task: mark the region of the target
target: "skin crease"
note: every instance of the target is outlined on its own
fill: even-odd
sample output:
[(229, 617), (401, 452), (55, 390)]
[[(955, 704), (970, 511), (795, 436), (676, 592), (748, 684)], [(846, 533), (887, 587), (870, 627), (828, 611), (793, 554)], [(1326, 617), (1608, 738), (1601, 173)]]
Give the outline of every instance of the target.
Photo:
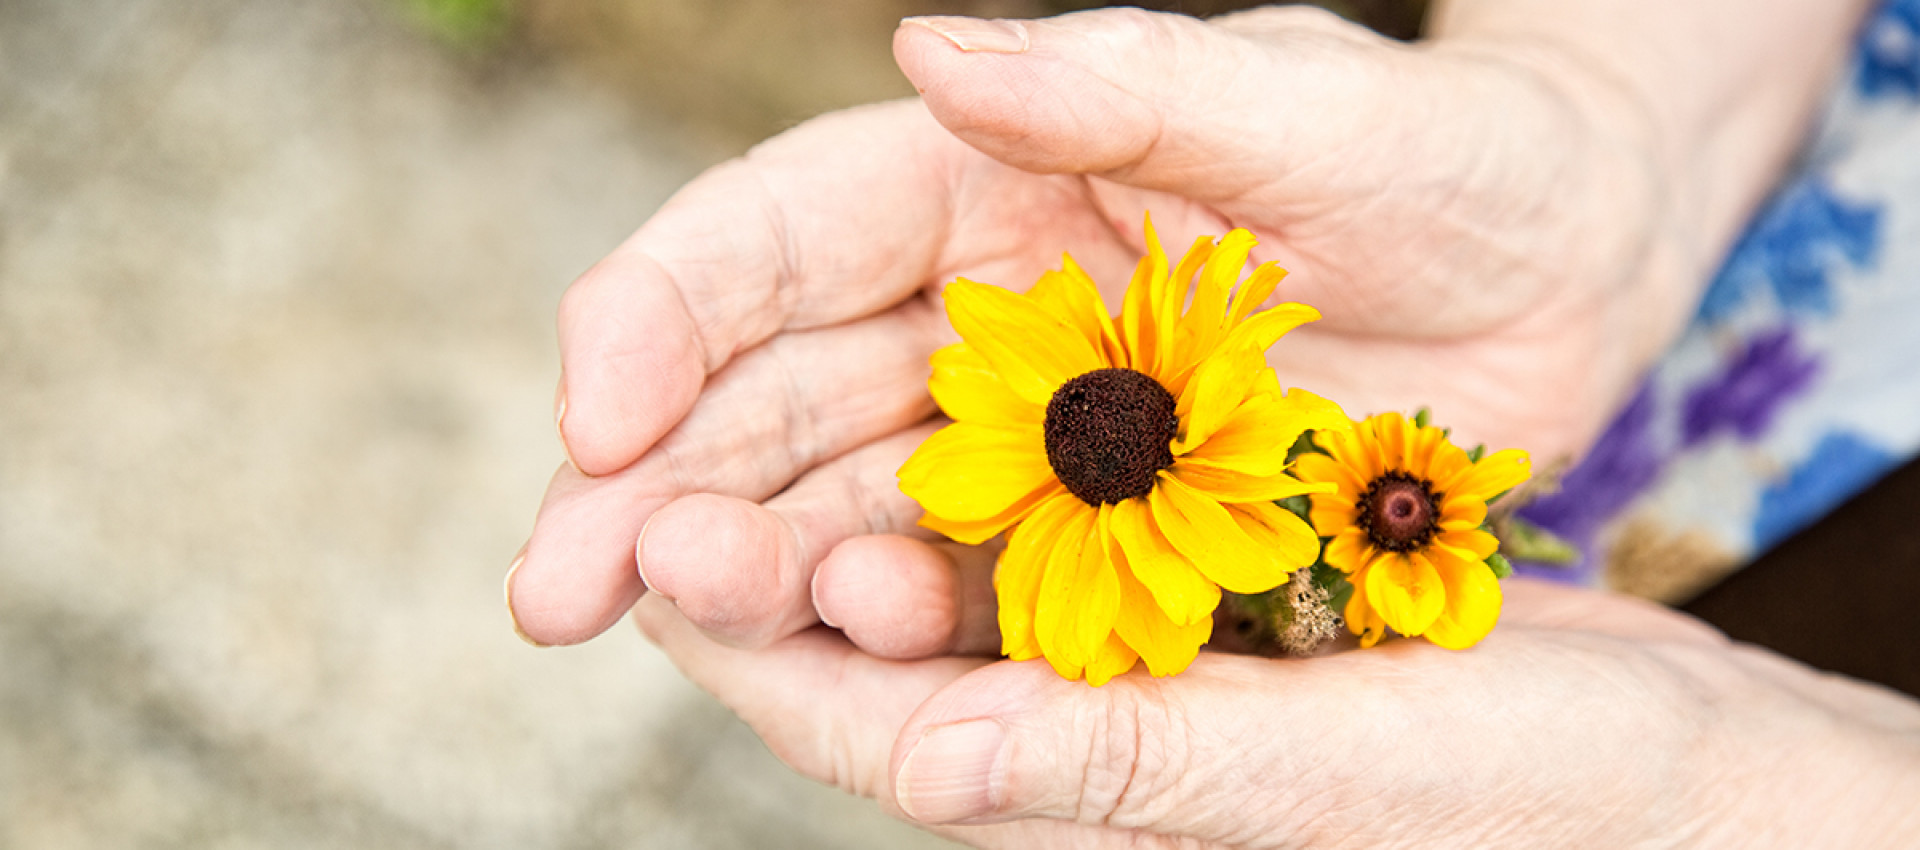
[[(1246, 226), (1291, 274), (1277, 296), (1318, 306), (1325, 320), (1288, 336), (1269, 355), (1283, 382), (1340, 401), (1350, 414), (1430, 405), (1463, 441), (1525, 447), (1543, 462), (1577, 454), (1684, 321), (1706, 276), (1793, 150), (1862, 10), (1862, 3), (1465, 0), (1435, 10), (1430, 41), (1399, 46), (1310, 9), (1264, 10), (1210, 22), (1118, 9), (1025, 23), (1000, 53), (964, 20), (904, 23), (895, 54), (923, 97), (824, 116), (693, 182), (563, 298), (558, 426), (570, 462), (556, 473), (507, 595), (519, 629), (536, 644), (580, 643), (629, 611), (690, 677), (739, 712), (791, 766), (926, 823), (964, 812), (998, 823), (940, 829), (979, 846), (1749, 846), (1739, 829), (1782, 842), (1897, 844), (1920, 763), (1920, 711), (1909, 701), (1726, 643), (1691, 619), (1612, 596), (1510, 583), (1503, 624), (1474, 651), (1452, 654), (1415, 640), (1295, 663), (1207, 654), (1182, 676), (1156, 681), (1138, 670), (1098, 690), (1059, 680), (1044, 667), (945, 654), (993, 649), (989, 551), (930, 546), (892, 474), (930, 430), (926, 355), (952, 339), (935, 296), (955, 276), (1023, 288), (1067, 250), (1117, 297), (1139, 252), (1144, 209), (1176, 258), (1193, 237)], [(930, 731), (978, 718), (1009, 744), (967, 783), (934, 782)]]

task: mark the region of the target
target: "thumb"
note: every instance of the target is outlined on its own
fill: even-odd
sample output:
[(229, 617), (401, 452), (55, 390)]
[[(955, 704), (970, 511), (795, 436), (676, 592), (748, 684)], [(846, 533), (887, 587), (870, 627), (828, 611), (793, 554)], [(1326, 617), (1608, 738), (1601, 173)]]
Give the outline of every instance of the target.
[(908, 17), (895, 34), (894, 56), (935, 117), (962, 140), (1009, 165), (1036, 172), (1096, 174), (1141, 188), (1167, 190), (1208, 203), (1238, 197), (1347, 149), (1379, 125), (1380, 110), (1405, 101), (1399, 50), (1385, 40), (1316, 8), (1284, 7), (1236, 15), (1217, 22), (1127, 8), (1096, 10), (1037, 20), (993, 20), (959, 17)]
[(1273, 722), (1279, 712), (1292, 713), (1317, 697), (1269, 689), (1271, 676), (1249, 675), (1246, 658), (1205, 655), (1177, 681), (1135, 675), (1119, 677), (1099, 689), (1060, 679), (1045, 663), (998, 663), (975, 671), (944, 688), (919, 708), (896, 740), (891, 765), (896, 801), (907, 815), (922, 823), (984, 823), (1038, 817), (1226, 842), (1298, 828), (1291, 822), (1324, 798), (1360, 782), (1288, 783), (1311, 765), (1276, 762), (1276, 739), (1287, 738), (1287, 724)]

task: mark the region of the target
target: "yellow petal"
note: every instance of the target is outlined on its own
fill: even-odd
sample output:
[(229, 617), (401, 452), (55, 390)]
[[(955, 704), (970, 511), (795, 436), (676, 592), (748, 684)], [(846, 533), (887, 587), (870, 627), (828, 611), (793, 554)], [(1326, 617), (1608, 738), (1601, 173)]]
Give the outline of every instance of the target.
[(1226, 506), (1242, 529), (1260, 545), (1277, 553), (1286, 573), (1311, 564), (1320, 557), (1321, 541), (1308, 522), (1290, 511), (1269, 502), (1253, 502)]
[(1201, 363), (1190, 344), (1192, 329), (1181, 315), (1181, 307), (1187, 303), (1187, 294), (1194, 275), (1212, 254), (1214, 241), (1206, 236), (1200, 236), (1181, 258), (1181, 263), (1167, 279), (1156, 301), (1156, 323), (1162, 330), (1160, 341), (1160, 358), (1149, 373), (1177, 399), (1185, 390), (1194, 370)]
[(1163, 356), (1170, 356), (1170, 351), (1163, 352), (1160, 341), (1164, 324), (1170, 340), (1170, 331), (1178, 313), (1159, 313), (1163, 290), (1167, 289), (1168, 260), (1148, 215), (1143, 229), (1148, 252), (1139, 262), (1125, 294), (1121, 320), (1121, 336), (1130, 357), (1129, 368), (1151, 375), (1157, 375), (1156, 367)]
[(1081, 331), (1108, 364), (1126, 362), (1113, 356), (1121, 351), (1119, 337), (1094, 281), (1069, 255), (1062, 255), (1062, 271), (1046, 271), (1027, 295), (1057, 318)]
[(1530, 476), (1530, 458), (1524, 450), (1508, 449), (1483, 458), (1444, 482), (1436, 482), (1435, 489), (1449, 499), (1471, 499), (1484, 502), (1524, 482)]
[[(1334, 484), (1341, 499), (1351, 502), (1364, 493), (1371, 483), (1362, 479), (1350, 468), (1340, 463), (1330, 456), (1316, 453), (1305, 453), (1296, 460), (1291, 471), (1300, 480), (1308, 482), (1326, 482)], [(1316, 434), (1316, 443), (1320, 438)]]
[(1323, 536), (1333, 536), (1344, 530), (1355, 527), (1358, 516), (1357, 506), (1352, 502), (1342, 498), (1335, 494), (1315, 494), (1311, 500), (1310, 519), (1315, 531)]
[(1361, 648), (1369, 648), (1377, 644), (1385, 635), (1386, 623), (1367, 598), (1365, 574), (1352, 577), (1352, 593), (1342, 614), (1351, 633), (1358, 637)]
[(1422, 477), (1431, 482), (1439, 482), (1451, 479), (1470, 465), (1467, 453), (1443, 438), (1438, 444), (1433, 447)]
[(1457, 498), (1441, 498), (1441, 514), (1438, 521), (1439, 527), (1444, 530), (1466, 530), (1478, 528), (1485, 520), (1487, 512), (1486, 502), (1480, 500)]
[(1377, 455), (1383, 468), (1388, 471), (1406, 471), (1405, 450), (1407, 446), (1407, 434), (1414, 426), (1398, 411), (1390, 411), (1370, 418), (1377, 438), (1376, 447)]
[(1065, 487), (1056, 481), (1045, 485), (1017, 501), (1005, 510), (989, 518), (977, 520), (949, 520), (930, 513), (923, 515), (918, 525), (942, 534), (955, 541), (970, 545), (981, 544), (1024, 519), (1044, 500), (1066, 493)]
[(1194, 359), (1208, 356), (1222, 341), (1227, 323), (1227, 307), (1231, 290), (1240, 277), (1250, 251), (1257, 241), (1249, 231), (1237, 228), (1224, 236), (1206, 259), (1205, 268), (1195, 287), (1191, 305), (1181, 325), (1187, 330), (1187, 357)]
[[(1211, 263), (1216, 254), (1212, 236), (1199, 236), (1187, 250), (1187, 254), (1169, 277), (1160, 302), (1160, 313), (1166, 329), (1181, 328), (1175, 335), (1175, 341), (1183, 334), (1193, 334), (1188, 319), (1192, 313), (1189, 308), (1186, 315), (1181, 315), (1181, 309), (1187, 307), (1188, 295), (1194, 285), (1194, 275)], [(1194, 297), (1198, 297), (1198, 292), (1194, 292)]]
[(1369, 602), (1390, 627), (1401, 634), (1411, 636), (1421, 634), (1439, 614), (1445, 603), (1445, 587), (1431, 562), (1418, 552), (1400, 554), (1385, 552), (1367, 567), (1366, 588)]
[(1150, 673), (1156, 677), (1176, 674), (1191, 665), (1200, 648), (1210, 637), (1214, 621), (1211, 613), (1186, 624), (1177, 623), (1159, 606), (1147, 587), (1137, 579), (1128, 555), (1116, 551), (1115, 562), (1121, 590), (1121, 605), (1115, 623), (1115, 632), (1146, 661)]
[(1045, 658), (1059, 676), (1070, 681), (1082, 678), (1084, 671), (1084, 665), (1077, 664), (1069, 662), (1062, 658), (1055, 655), (1047, 654)]
[(1443, 611), (1423, 634), (1429, 641), (1448, 649), (1465, 649), (1477, 643), (1491, 631), (1497, 621), (1502, 605), (1502, 592), (1497, 579), (1485, 564), (1443, 560), (1435, 562), (1445, 587), (1446, 601)]
[(1047, 657), (1081, 668), (1092, 661), (1112, 627), (1119, 603), (1119, 589), (1115, 571), (1105, 552), (1106, 512), (1089, 508), (1079, 512), (1061, 530), (1040, 589), (1034, 631)]
[(1039, 427), (1044, 419), (1044, 408), (1018, 396), (984, 357), (965, 343), (956, 343), (937, 350), (931, 357), (932, 372), (928, 389), (944, 413), (956, 421), (1002, 427)]
[(1014, 392), (1032, 404), (1045, 405), (1059, 385), (1086, 372), (1109, 365), (1083, 334), (1051, 314), (1033, 300), (1003, 289), (962, 279), (948, 285), (944, 292), (949, 319), (965, 341), (989, 361)]
[(1246, 399), (1206, 441), (1188, 452), (1187, 456), (1216, 466), (1231, 468), (1251, 475), (1262, 476), (1277, 474), (1286, 468), (1286, 454), (1301, 433), (1309, 429), (1337, 430), (1346, 428), (1349, 421), (1337, 405), (1305, 390), (1295, 389), (1284, 395), (1259, 395)]
[(1014, 429), (989, 427), (962, 422), (945, 426), (917, 448), (898, 473), (901, 489), (929, 512), (952, 522), (993, 519), (1056, 478), (1045, 456), (1044, 436), (1039, 428)]
[(1284, 581), (1292, 568), (1281, 560), (1281, 553), (1248, 535), (1227, 508), (1162, 471), (1149, 498), (1154, 520), (1170, 542), (1208, 578), (1225, 589), (1239, 593), (1258, 593), (1267, 591)]
[(1444, 430), (1431, 426), (1421, 427), (1408, 420), (1405, 428), (1402, 467), (1407, 473), (1416, 477), (1432, 480), (1428, 470), (1432, 460), (1432, 455), (1440, 445), (1446, 444)]
[(1434, 545), (1448, 547), (1457, 550), (1461, 558), (1470, 562), (1482, 562), (1498, 550), (1498, 539), (1485, 531), (1475, 528), (1464, 530), (1443, 530), (1436, 540)]
[(1315, 433), (1315, 444), (1327, 451), (1334, 462), (1350, 471), (1362, 484), (1361, 493), (1385, 471), (1379, 467), (1377, 453), (1372, 450), (1374, 441), (1370, 422), (1363, 422), (1347, 430), (1320, 432)]
[(1160, 530), (1145, 499), (1128, 499), (1114, 505), (1111, 526), (1113, 535), (1131, 569), (1129, 580), (1136, 580), (1150, 592), (1153, 601), (1175, 624), (1188, 625), (1203, 619), (1210, 621), (1220, 598), (1220, 589), (1197, 569), (1190, 560), (1176, 549)]
[(1268, 298), (1288, 272), (1272, 261), (1261, 265), (1242, 283), (1236, 292), (1229, 310), (1229, 323), (1236, 324), (1242, 322)]
[(1180, 395), (1175, 412), (1181, 424), (1180, 433), (1171, 448), (1175, 455), (1183, 455), (1203, 443), (1241, 407), (1255, 381), (1267, 367), (1264, 356), (1249, 349), (1238, 352), (1222, 352), (1201, 362)]
[[(1375, 557), (1374, 548), (1363, 531), (1356, 527), (1348, 526), (1330, 535), (1331, 539), (1327, 542), (1323, 557), (1329, 565), (1351, 575), (1361, 570)], [(1321, 534), (1328, 534), (1328, 529), (1321, 529)]]
[(1202, 491), (1223, 503), (1271, 502), (1299, 495), (1334, 492), (1334, 485), (1330, 483), (1307, 483), (1283, 473), (1264, 476), (1250, 475), (1235, 469), (1223, 468), (1207, 462), (1191, 458), (1178, 458), (1170, 471), (1184, 483)]
[(1085, 505), (1075, 497), (1066, 495), (1043, 502), (1030, 517), (1012, 532), (1007, 546), (998, 559), (993, 577), (998, 607), (998, 618), (1004, 654), (1015, 660), (1025, 660), (1043, 654), (1034, 633), (1034, 621), (1042, 579), (1063, 524)]
[(1288, 332), (1303, 324), (1317, 321), (1321, 316), (1317, 310), (1307, 305), (1288, 302), (1255, 314), (1231, 330), (1220, 347), (1227, 350), (1251, 348), (1264, 352)]
[(1125, 673), (1133, 667), (1139, 658), (1138, 654), (1121, 639), (1117, 633), (1110, 632), (1104, 643), (1093, 659), (1086, 666), (1084, 670), (1085, 679), (1091, 687), (1101, 687), (1116, 676)]

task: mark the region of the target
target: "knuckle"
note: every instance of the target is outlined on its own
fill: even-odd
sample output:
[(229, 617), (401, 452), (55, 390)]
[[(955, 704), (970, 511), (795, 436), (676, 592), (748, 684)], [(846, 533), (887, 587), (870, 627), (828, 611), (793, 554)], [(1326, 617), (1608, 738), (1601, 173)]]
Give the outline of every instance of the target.
[(1176, 704), (1167, 699), (1164, 690), (1155, 683), (1115, 683), (1114, 693), (1085, 721), (1091, 734), (1075, 818), (1082, 822), (1125, 828), (1152, 825), (1163, 815), (1155, 807), (1172, 796), (1164, 793), (1179, 779), (1186, 756), (1190, 736)]

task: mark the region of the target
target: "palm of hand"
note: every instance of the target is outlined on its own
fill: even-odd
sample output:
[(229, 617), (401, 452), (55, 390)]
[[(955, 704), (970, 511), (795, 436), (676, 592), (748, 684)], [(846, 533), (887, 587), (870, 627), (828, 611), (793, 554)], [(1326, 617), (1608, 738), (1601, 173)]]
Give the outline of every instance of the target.
[[(1166, 680), (1130, 673), (1099, 689), (1058, 679), (1042, 662), (996, 662), (954, 658), (901, 662), (873, 658), (826, 629), (803, 632), (758, 652), (714, 645), (670, 605), (650, 598), (636, 610), (637, 622), (691, 678), (726, 701), (793, 768), (924, 822), (949, 823), (942, 834), (979, 846), (1125, 847), (1371, 847), (1414, 839), (1435, 846), (1620, 846), (1687, 827), (1678, 813), (1712, 810), (1701, 801), (1673, 799), (1669, 792), (1699, 760), (1703, 725), (1713, 717), (1697, 679), (1742, 676), (1740, 660), (1714, 632), (1689, 619), (1637, 601), (1518, 580), (1512, 584), (1508, 618), (1474, 653), (1452, 653), (1411, 639), (1374, 650), (1282, 661), (1205, 653), (1188, 672)], [(977, 717), (1001, 725), (1006, 743), (974, 772), (937, 764), (981, 761), (958, 755), (968, 747), (927, 743)], [(1621, 813), (1595, 822), (1594, 810)]]

